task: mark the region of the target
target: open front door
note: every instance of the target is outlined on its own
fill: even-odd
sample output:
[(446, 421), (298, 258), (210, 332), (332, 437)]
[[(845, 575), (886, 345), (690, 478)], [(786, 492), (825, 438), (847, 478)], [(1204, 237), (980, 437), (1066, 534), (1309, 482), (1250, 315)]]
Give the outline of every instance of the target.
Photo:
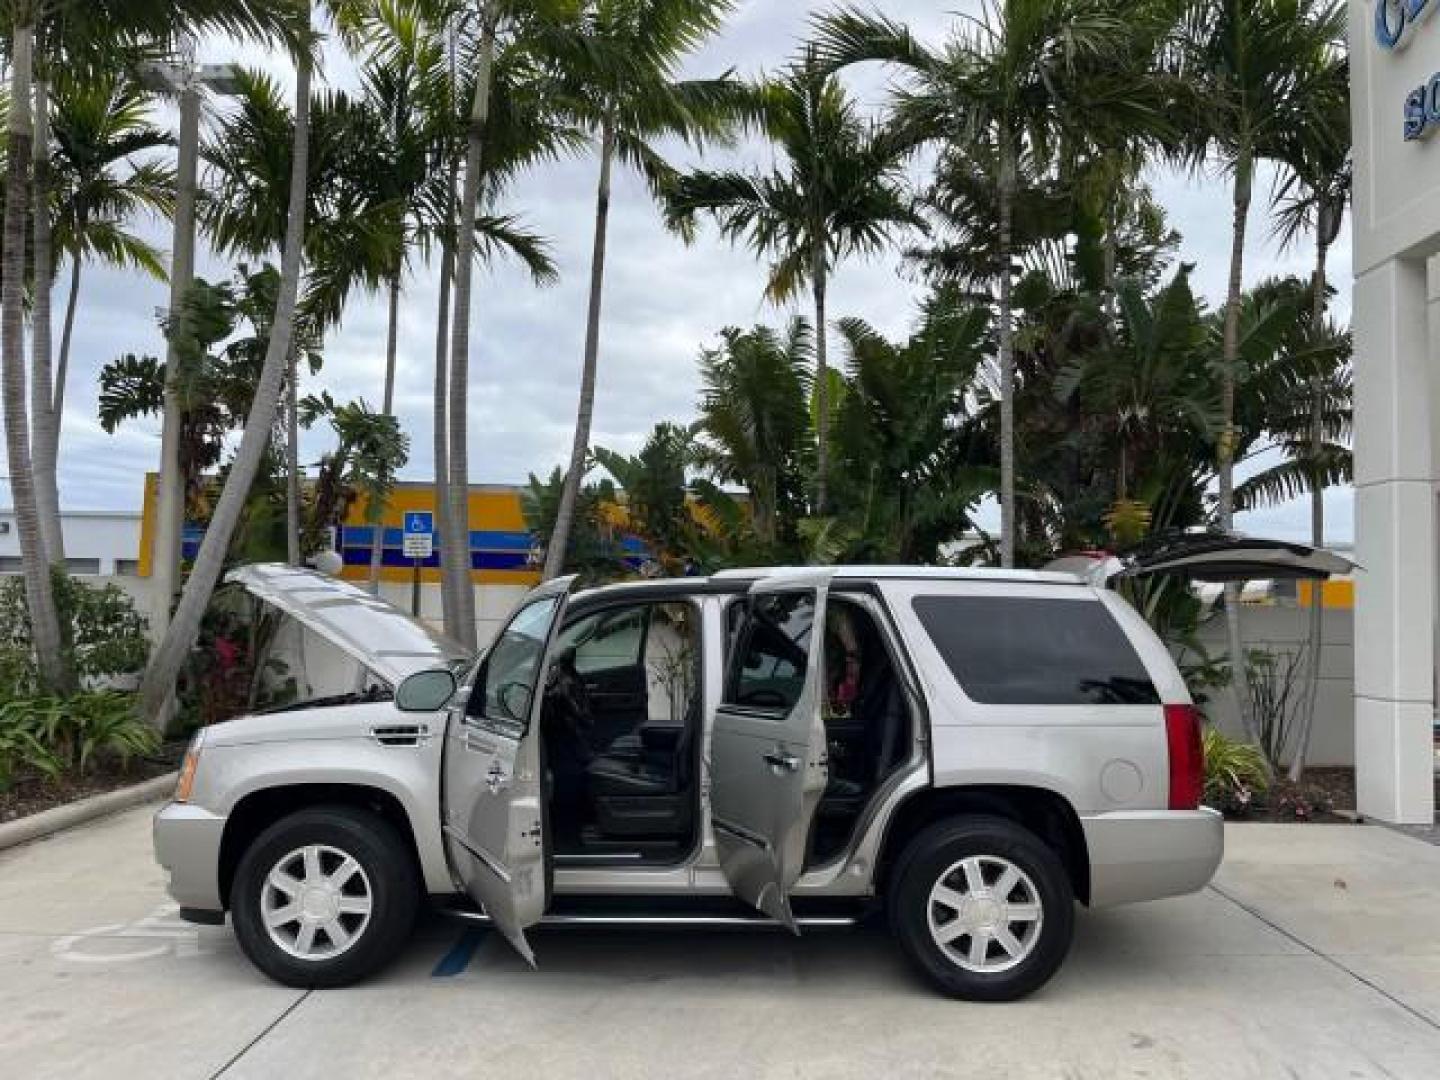
[(539, 741), (544, 670), (574, 576), (555, 579), (528, 594), (479, 664), (467, 698), (456, 703), (448, 720), (444, 761), (443, 826), (448, 857), (470, 896), (482, 905), (495, 926), (532, 965), (535, 961), (522, 931), (539, 920), (546, 906), (546, 842)]
[(824, 691), (824, 625), (830, 571), (815, 571), (762, 580), (752, 586), (713, 728), (711, 755), (711, 819), (721, 868), (734, 894), (796, 931), (788, 894), (802, 871), (811, 820), (827, 783), (826, 742), (822, 710)]

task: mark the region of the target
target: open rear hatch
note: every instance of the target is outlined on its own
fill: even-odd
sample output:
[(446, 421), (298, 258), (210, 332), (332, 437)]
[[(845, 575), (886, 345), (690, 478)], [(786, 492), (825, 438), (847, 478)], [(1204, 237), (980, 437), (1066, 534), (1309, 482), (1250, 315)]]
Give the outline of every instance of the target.
[(1074, 556), (1051, 563), (1051, 567), (1080, 573), (1095, 584), (1108, 585), (1123, 580), (1169, 573), (1199, 582), (1222, 583), (1282, 579), (1325, 580), (1332, 576), (1351, 572), (1357, 566), (1352, 560), (1329, 550), (1295, 542), (1251, 537), (1233, 533), (1207, 532), (1181, 534), (1156, 539), (1119, 555), (1095, 555), (1085, 567)]

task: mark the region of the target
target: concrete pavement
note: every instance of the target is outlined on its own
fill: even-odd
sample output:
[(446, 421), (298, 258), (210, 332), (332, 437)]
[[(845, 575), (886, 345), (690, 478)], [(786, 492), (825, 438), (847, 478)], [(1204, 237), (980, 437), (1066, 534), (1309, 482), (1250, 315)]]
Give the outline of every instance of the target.
[(149, 810), (140, 808), (0, 855), (0, 1044), (6, 1077), (383, 1077), (482, 1076), (538, 1078), (679, 1077), (910, 1077), (996, 1075), (1009, 1077), (1434, 1078), (1440, 1069), (1440, 848), (1379, 827), (1244, 825), (1227, 830), (1228, 857), (1212, 889), (1192, 897), (1104, 912), (1081, 912), (1075, 950), (1054, 982), (1027, 1002), (987, 1007), (941, 1000), (913, 978), (883, 934), (872, 930), (815, 933), (797, 941), (778, 933), (547, 931), (534, 936), (539, 969), (531, 972), (498, 937), (432, 917), (399, 964), (376, 981), (348, 990), (304, 993), (269, 985), (240, 955), (227, 928), (198, 928), (176, 921), (149, 851)]

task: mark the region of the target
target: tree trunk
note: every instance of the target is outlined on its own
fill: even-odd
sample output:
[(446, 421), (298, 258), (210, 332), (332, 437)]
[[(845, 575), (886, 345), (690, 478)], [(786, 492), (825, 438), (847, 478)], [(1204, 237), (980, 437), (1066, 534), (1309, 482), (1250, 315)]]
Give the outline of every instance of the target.
[(451, 583), (455, 609), (455, 638), (468, 648), (476, 645), (476, 627), (469, 541), (468, 392), (471, 297), (474, 256), (474, 234), (481, 177), (483, 143), (488, 119), (498, 14), (489, 3), (483, 13), (477, 64), (477, 77), (467, 135), (467, 150), (456, 245), (456, 270), (448, 400), (449, 426), (449, 466), (447, 534), (442, 545), (442, 566)]
[[(178, 393), (179, 354), (172, 343), (167, 342), (161, 450), (157, 482), (157, 509), (151, 561), (153, 604), (150, 622), (152, 638), (157, 644), (165, 638), (174, 600), (178, 591), (186, 492), (180, 461), (182, 411)], [(180, 133), (170, 279), (169, 316), (173, 324), (193, 278), (196, 180), (200, 102), (198, 89), (188, 82), (179, 95)]]
[(38, 78), (34, 83), (35, 127), (33, 143), (33, 203), (31, 216), (33, 229), (32, 362), (30, 393), (31, 426), (37, 509), (45, 558), (50, 564), (63, 567), (65, 559), (57, 476), (58, 452), (53, 394), (52, 341), (53, 253), (50, 201), (51, 182), (49, 152), (49, 85)]
[[(1298, 783), (1302, 778), (1313, 730), (1323, 658), (1323, 582), (1312, 582), (1307, 636), (1309, 656), (1302, 705), (1301, 726), (1288, 772), (1289, 780)], [(1324, 473), (1320, 460), (1324, 442), (1323, 407), (1323, 386), (1317, 376), (1311, 381), (1312, 407), (1310, 441), (1312, 472), (1310, 488), (1312, 545), (1324, 547)], [(1326, 262), (1328, 250), (1325, 221), (1317, 225), (1316, 264), (1313, 277), (1312, 316), (1312, 333), (1318, 337), (1324, 320), (1326, 301)]]
[[(1219, 521), (1222, 531), (1233, 532), (1234, 504), (1234, 458), (1237, 435), (1234, 423), (1244, 251), (1253, 180), (1253, 159), (1249, 151), (1242, 149), (1237, 159), (1233, 192), (1232, 246), (1223, 334), (1222, 379), (1222, 425), (1218, 454), (1219, 494)], [(1240, 615), (1241, 588), (1238, 583), (1228, 583), (1224, 591), (1228, 650), (1231, 663), (1230, 688), (1234, 706), (1246, 738), (1256, 746), (1261, 746), (1260, 736), (1246, 701), (1247, 670)], [(1273, 764), (1266, 758), (1267, 773)]]
[(563, 571), (588, 452), (593, 415), (610, 197), (612, 162), (614, 150), (614, 121), (608, 117), (602, 122), (600, 153), (600, 169), (597, 195), (585, 342), (577, 416), (569, 463), (553, 530), (546, 553), (543, 578), (548, 581)]
[[(452, 280), (454, 271), (454, 253), (452, 243), (447, 239), (442, 242), (438, 309), (437, 315), (433, 401), (434, 503), (436, 530), (442, 541), (441, 561), (444, 561), (443, 544), (449, 533), (447, 522), (449, 509), (448, 472), (447, 390), (450, 304)], [(444, 632), (450, 637), (456, 637), (454, 595), (450, 578), (441, 572), (441, 600)], [(447, 203), (453, 209), (453, 181)]]
[(828, 482), (830, 411), (828, 375), (827, 338), (827, 268), (823, 240), (817, 236), (813, 244), (812, 257), (812, 282), (815, 316), (816, 375), (817, 379), (815, 397), (817, 414), (816, 433), (817, 442), (816, 515), (824, 516), (828, 511)]
[(1002, 137), (1000, 146), (999, 179), (999, 226), (998, 251), (1000, 262), (998, 317), (999, 323), (1000, 410), (1001, 414), (1000, 454), (1001, 566), (1013, 568), (1015, 557), (1015, 439), (1011, 259), (1013, 203), (1016, 191), (1016, 167), (1008, 141)]
[[(398, 268), (391, 276), (388, 286), (388, 323), (384, 382), (382, 396), (382, 414), (387, 416), (393, 415), (397, 349), (398, 345), (398, 324), (401, 289), (400, 272)], [(383, 556), (386, 505), (367, 507), (367, 514), (371, 519), (372, 533), (368, 582), (368, 590), (378, 596)]]
[(287, 560), (290, 565), (298, 566), (302, 564), (300, 540), (301, 479), (299, 462), (298, 381), (298, 350), (292, 348), (289, 353), (287, 365), (285, 418), (286, 430), (286, 526)]
[[(58, 356), (54, 376), (52, 407), (57, 449), (63, 425), (66, 384), (68, 375), (68, 365), (81, 281), (83, 260), (77, 256), (71, 263), (69, 288)], [(84, 231), (83, 217), (78, 223), (78, 229)]]
[(309, 136), (310, 63), (304, 54), (297, 64), (295, 130), (285, 240), (282, 255), (280, 284), (266, 357), (238, 450), (177, 607), (163, 640), (153, 653), (141, 686), (142, 708), (153, 723), (164, 725), (167, 704), (185, 660), (198, 638), (200, 624), (222, 570), (231, 540), (267, 448), (279, 406), (286, 361), (292, 350), (303, 244)]
[(24, 302), (26, 255), (26, 225), (28, 173), (31, 165), (30, 79), (33, 54), (33, 27), (18, 27), (13, 31), (3, 243), (3, 279), (0, 283), (0, 360), (3, 364), (3, 404), (6, 447), (33, 648), (43, 690), (66, 694), (75, 683), (66, 658), (40, 526), (29, 441), (24, 342)]

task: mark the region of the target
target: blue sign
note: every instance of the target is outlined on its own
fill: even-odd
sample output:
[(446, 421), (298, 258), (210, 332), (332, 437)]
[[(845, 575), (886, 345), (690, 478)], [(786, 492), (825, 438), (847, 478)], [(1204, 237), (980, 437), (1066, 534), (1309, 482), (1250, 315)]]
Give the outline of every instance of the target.
[(404, 533), (408, 535), (433, 534), (433, 513), (428, 511), (407, 511), (404, 515)]
[(1405, 98), (1403, 132), (1405, 141), (1413, 141), (1426, 136), (1440, 126), (1440, 73), (1436, 73), (1427, 83), (1411, 91)]
[(1432, 0), (1375, 0), (1374, 30), (1377, 42), (1386, 50), (1395, 50), (1406, 40), (1408, 30), (1432, 12)]

